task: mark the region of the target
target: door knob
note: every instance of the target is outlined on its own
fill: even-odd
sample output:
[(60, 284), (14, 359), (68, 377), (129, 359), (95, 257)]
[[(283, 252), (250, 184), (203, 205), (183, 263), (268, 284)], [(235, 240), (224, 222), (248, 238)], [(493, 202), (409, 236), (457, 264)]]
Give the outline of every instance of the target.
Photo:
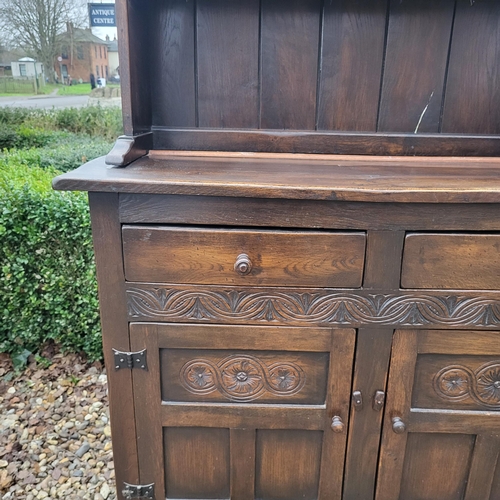
[(340, 416), (334, 416), (332, 419), (331, 427), (334, 432), (337, 433), (342, 433), (344, 430), (345, 426)]
[(393, 418), (392, 419), (392, 427), (393, 431), (397, 434), (401, 434), (405, 432), (406, 430), (406, 426), (402, 419), (399, 417), (395, 417)]
[(244, 276), (250, 273), (252, 269), (252, 263), (248, 255), (244, 253), (243, 253), (238, 256), (234, 265), (234, 269), (239, 275)]

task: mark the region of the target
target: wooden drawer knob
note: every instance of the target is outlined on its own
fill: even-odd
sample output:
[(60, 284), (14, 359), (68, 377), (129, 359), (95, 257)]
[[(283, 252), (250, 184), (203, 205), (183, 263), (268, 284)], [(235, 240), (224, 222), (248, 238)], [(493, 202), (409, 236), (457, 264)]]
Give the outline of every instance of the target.
[(394, 417), (392, 420), (392, 427), (393, 431), (397, 434), (401, 434), (405, 432), (406, 430), (406, 426), (405, 424), (400, 417)]
[(252, 268), (252, 263), (248, 255), (244, 253), (243, 253), (238, 256), (234, 265), (234, 268), (237, 273), (242, 276), (248, 275), (251, 272)]
[(340, 416), (334, 416), (332, 419), (331, 427), (334, 432), (337, 433), (342, 433), (344, 430), (345, 426)]

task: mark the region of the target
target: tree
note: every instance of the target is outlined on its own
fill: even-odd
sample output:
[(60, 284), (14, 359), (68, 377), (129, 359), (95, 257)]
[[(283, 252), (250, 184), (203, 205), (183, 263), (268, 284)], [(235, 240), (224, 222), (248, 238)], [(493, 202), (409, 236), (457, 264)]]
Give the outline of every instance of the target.
[(31, 53), (39, 61), (43, 63), (47, 77), (52, 80), (54, 75), (52, 71), (54, 60), (59, 51), (57, 35), (66, 29), (67, 21), (80, 26), (85, 18), (85, 5), (84, 1), (66, 0), (0, 0), (0, 31), (7, 35), (13, 45), (21, 46)]

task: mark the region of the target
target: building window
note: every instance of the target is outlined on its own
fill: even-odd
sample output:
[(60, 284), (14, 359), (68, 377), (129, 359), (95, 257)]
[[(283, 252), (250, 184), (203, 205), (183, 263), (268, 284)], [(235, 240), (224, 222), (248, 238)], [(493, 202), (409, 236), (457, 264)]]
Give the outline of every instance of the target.
[(100, 76), (99, 70), (99, 66), (97, 64), (96, 67), (96, 74), (98, 79)]
[(83, 46), (79, 45), (78, 47), (77, 45), (77, 57), (79, 60), (83, 60), (84, 58), (84, 53)]
[(68, 59), (68, 47), (63, 47), (62, 49), (62, 53), (61, 55), (62, 59)]
[(95, 50), (95, 57), (97, 60), (97, 46), (94, 46)]
[(20, 76), (25, 77), (27, 76), (26, 65), (27, 64), (19, 64), (19, 66)]
[(103, 47), (99, 46), (99, 53), (101, 59), (102, 57), (102, 48)]
[(104, 78), (104, 72), (103, 65), (101, 65), (101, 74)]
[(109, 76), (108, 75), (108, 67), (106, 64), (105, 69), (106, 78), (107, 80)]
[(103, 50), (104, 54), (104, 58), (106, 58), (106, 47), (104, 47)]

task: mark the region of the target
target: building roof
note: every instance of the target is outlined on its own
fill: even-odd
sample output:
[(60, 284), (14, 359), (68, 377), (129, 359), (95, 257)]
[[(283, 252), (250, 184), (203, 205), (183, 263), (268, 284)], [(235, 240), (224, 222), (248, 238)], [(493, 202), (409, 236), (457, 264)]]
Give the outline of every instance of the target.
[(107, 43), (108, 48), (108, 52), (118, 52), (118, 43), (116, 39), (115, 40), (109, 41)]
[(106, 45), (106, 42), (91, 33), (90, 29), (83, 29), (71, 27), (70, 30), (58, 35), (58, 39), (63, 42), (84, 43), (91, 43), (103, 45)]

